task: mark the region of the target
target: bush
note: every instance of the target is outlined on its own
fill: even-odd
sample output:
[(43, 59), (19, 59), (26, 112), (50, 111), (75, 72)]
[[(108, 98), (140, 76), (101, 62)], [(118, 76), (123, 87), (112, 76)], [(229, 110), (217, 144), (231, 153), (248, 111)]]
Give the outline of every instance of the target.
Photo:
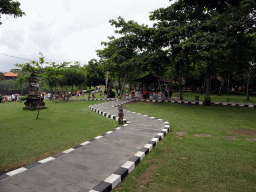
[(28, 96), (29, 95), (24, 95), (26, 96), (22, 96), (21, 99), (22, 100), (26, 100)]
[(179, 87), (177, 83), (173, 82), (171, 84), (171, 88), (174, 90), (179, 90)]
[(196, 91), (198, 86), (197, 87), (194, 83), (191, 87), (190, 85), (190, 90), (195, 91)]

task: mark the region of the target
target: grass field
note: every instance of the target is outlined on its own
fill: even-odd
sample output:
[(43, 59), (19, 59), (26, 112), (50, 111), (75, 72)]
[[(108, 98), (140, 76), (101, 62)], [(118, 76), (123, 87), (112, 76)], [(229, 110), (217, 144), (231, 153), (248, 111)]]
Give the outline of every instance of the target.
[[(166, 103), (162, 104), (154, 103), (145, 103), (140, 102), (132, 104), (126, 105), (126, 109), (169, 121), (171, 131), (143, 160), (132, 173), (127, 176), (125, 180), (113, 191), (118, 192), (133, 192), (143, 191), (147, 192), (192, 191), (256, 191), (256, 142), (247, 140), (248, 139), (256, 139), (256, 112), (254, 108), (229, 107), (183, 105)], [(196, 137), (195, 134), (211, 134), (211, 137)], [(235, 140), (223, 138), (222, 136), (236, 136)], [(185, 132), (188, 134), (183, 136), (175, 134), (177, 132)], [(239, 129), (239, 134), (235, 134), (234, 129), (237, 133)], [(233, 132), (228, 131), (233, 129)]]
[[(228, 102), (248, 103), (252, 103), (256, 104), (256, 96), (252, 96), (248, 97), (251, 99), (248, 101), (246, 101), (246, 96), (242, 95), (230, 95), (224, 94), (220, 96), (215, 94), (211, 94), (210, 97), (211, 97), (211, 101)], [(199, 96), (199, 100), (204, 102), (205, 94), (190, 92), (184, 92), (183, 95), (183, 99), (186, 100), (195, 100), (195, 96)], [(174, 92), (172, 96), (173, 97), (178, 97), (179, 99), (179, 94), (178, 92)]]
[(102, 103), (102, 101), (80, 101), (62, 102), (56, 103), (52, 101), (46, 101), (46, 106), (49, 109), (40, 110), (39, 119), (36, 119), (37, 111), (31, 111), (23, 110), (24, 102), (13, 102), (0, 104), (0, 162), (0, 174), (11, 170), (34, 162), (48, 157), (80, 144), (117, 127), (118, 127), (117, 121), (106, 118), (93, 112), (89, 109), (89, 106), (95, 104)]

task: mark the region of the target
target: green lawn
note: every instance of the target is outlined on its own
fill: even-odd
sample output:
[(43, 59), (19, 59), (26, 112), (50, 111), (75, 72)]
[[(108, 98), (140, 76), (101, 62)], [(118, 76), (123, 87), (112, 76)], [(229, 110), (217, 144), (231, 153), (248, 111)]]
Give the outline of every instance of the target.
[(2, 173), (23, 166), (59, 153), (65, 150), (80, 144), (117, 127), (118, 126), (117, 122), (92, 112), (89, 108), (90, 105), (101, 103), (103, 101), (78, 101), (62, 102), (56, 103), (52, 101), (46, 101), (46, 106), (49, 109), (40, 110), (39, 118), (36, 121), (37, 111), (31, 111), (23, 110), (24, 102), (20, 102), (0, 103), (0, 145), (0, 173)]
[[(248, 97), (251, 99), (248, 101), (246, 101), (246, 96), (242, 95), (230, 95), (224, 94), (220, 96), (215, 94), (211, 94), (210, 97), (211, 97), (211, 101), (228, 102), (248, 103), (252, 103), (256, 104), (256, 96), (252, 96)], [(199, 96), (199, 100), (204, 102), (205, 94), (190, 92), (184, 92), (183, 95), (183, 99), (186, 100), (195, 100), (195, 96)], [(172, 96), (173, 97), (178, 97), (179, 99), (179, 94), (178, 92), (174, 92)]]
[[(255, 138), (256, 140), (256, 136), (251, 136), (241, 135), (229, 132), (228, 130), (239, 130), (252, 129), (256, 135), (256, 113), (254, 108), (229, 107), (185, 105), (166, 103), (162, 104), (158, 103), (145, 103), (140, 102), (132, 104), (126, 105), (126, 109), (169, 121), (171, 131), (143, 160), (137, 167), (114, 191), (117, 192), (127, 192), (150, 191), (154, 192), (171, 191), (256, 191), (256, 142), (245, 140)], [(222, 135), (227, 136), (237, 136), (237, 140), (231, 140), (221, 137)], [(211, 137), (196, 137), (195, 134), (211, 134)], [(186, 132), (188, 135), (182, 136), (175, 134), (177, 132)]]

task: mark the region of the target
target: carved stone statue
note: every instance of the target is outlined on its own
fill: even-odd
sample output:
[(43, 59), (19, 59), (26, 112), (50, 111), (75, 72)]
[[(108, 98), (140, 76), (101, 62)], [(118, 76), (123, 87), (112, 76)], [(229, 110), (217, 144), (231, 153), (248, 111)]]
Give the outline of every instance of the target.
[(39, 92), (39, 86), (38, 82), (39, 78), (38, 79), (37, 74), (36, 72), (32, 72), (30, 77), (29, 78), (29, 93), (33, 93), (38, 94)]
[(25, 103), (24, 104), (26, 105), (23, 109), (33, 110), (38, 109), (44, 109), (48, 108), (44, 106), (46, 104), (43, 101), (43, 99), (45, 98), (41, 97), (41, 93), (39, 91), (39, 85), (38, 83), (39, 79), (37, 75), (37, 72), (32, 72), (29, 78), (29, 93)]

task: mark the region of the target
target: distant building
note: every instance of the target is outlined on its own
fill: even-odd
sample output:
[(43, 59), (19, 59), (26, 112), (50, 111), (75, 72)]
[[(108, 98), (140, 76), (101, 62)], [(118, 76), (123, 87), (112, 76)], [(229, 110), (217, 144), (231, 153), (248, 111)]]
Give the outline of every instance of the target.
[(11, 72), (7, 72), (6, 74), (5, 72), (4, 79), (7, 80), (15, 80), (16, 79), (18, 74)]

